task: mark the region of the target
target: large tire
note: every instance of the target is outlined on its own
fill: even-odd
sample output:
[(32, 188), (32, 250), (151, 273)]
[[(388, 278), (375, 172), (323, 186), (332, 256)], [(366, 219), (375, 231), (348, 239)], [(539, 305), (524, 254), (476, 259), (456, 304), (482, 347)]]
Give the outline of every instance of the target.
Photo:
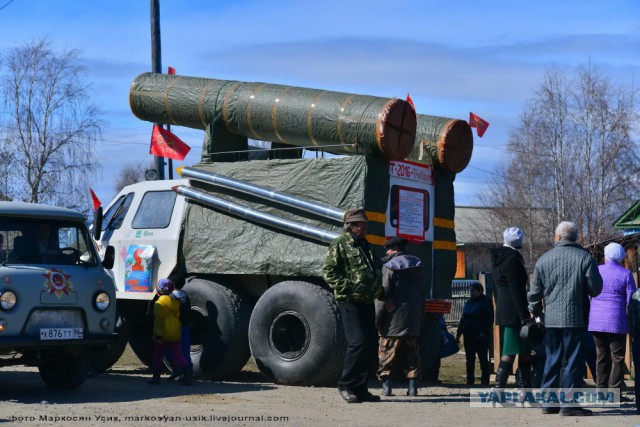
[(38, 366), (39, 372), (41, 377), (47, 386), (53, 389), (61, 389), (70, 390), (75, 389), (82, 385), (87, 377), (89, 372), (90, 362), (89, 356), (85, 354), (69, 354), (57, 359), (46, 361), (42, 363)]
[(191, 318), (191, 355), (194, 376), (203, 376), (215, 380), (225, 379), (239, 372), (247, 362), (250, 356), (248, 341), (248, 326), (251, 313), (251, 304), (248, 299), (217, 283), (199, 278), (193, 278), (188, 281), (184, 288), (189, 296), (192, 305)]
[(249, 326), (249, 341), (252, 354), (260, 371), (272, 381), (282, 384), (307, 386), (314, 385), (335, 385), (342, 369), (346, 344), (338, 309), (331, 294), (320, 287), (309, 283), (297, 281), (286, 281), (273, 286), (264, 293), (258, 301), (253, 311)]
[(117, 338), (114, 343), (110, 344), (108, 348), (98, 351), (92, 354), (91, 359), (90, 371), (91, 375), (101, 374), (111, 367), (117, 362), (124, 352), (129, 338), (128, 326), (122, 316), (118, 316), (115, 327), (115, 331), (117, 334)]
[(422, 367), (422, 377), (427, 381), (432, 380), (433, 373), (432, 371), (436, 370), (436, 365), (440, 357), (441, 335), (441, 328), (439, 324), (437, 315), (426, 314), (422, 324), (419, 343)]
[(134, 353), (143, 364), (148, 367), (151, 367), (153, 356), (153, 323), (149, 320), (131, 322), (129, 325), (129, 339), (128, 341), (131, 348)]

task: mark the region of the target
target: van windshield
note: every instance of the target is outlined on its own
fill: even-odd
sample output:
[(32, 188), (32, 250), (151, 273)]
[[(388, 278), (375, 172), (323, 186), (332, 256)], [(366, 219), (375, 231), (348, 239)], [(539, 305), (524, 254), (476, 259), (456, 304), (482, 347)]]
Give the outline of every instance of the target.
[(95, 249), (89, 237), (86, 226), (82, 223), (77, 222), (51, 219), (28, 219), (17, 217), (0, 217), (0, 261), (3, 265), (10, 264), (49, 264), (97, 266), (97, 258)]

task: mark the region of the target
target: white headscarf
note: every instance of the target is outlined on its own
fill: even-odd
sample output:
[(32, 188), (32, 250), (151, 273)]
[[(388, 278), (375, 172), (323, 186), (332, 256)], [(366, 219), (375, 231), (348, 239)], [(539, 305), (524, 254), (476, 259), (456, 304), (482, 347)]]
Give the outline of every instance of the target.
[(511, 247), (515, 249), (520, 249), (522, 246), (524, 236), (522, 230), (516, 227), (512, 227), (505, 230), (503, 234), (504, 245)]
[(620, 244), (616, 243), (611, 243), (604, 247), (604, 254), (606, 259), (614, 261), (619, 263), (626, 257), (626, 253), (624, 249)]

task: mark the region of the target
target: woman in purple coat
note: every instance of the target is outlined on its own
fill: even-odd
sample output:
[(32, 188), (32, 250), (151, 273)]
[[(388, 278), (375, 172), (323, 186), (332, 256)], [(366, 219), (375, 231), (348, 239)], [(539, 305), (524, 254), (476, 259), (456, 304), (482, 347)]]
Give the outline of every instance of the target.
[(632, 273), (620, 265), (626, 256), (624, 248), (616, 243), (610, 243), (604, 249), (605, 263), (598, 268), (603, 280), (603, 289), (601, 294), (591, 299), (591, 305), (588, 330), (592, 332), (595, 340), (597, 356), (596, 367), (596, 387), (601, 388), (621, 388), (623, 384), (623, 363), (626, 347), (626, 335), (629, 331), (627, 320), (626, 309), (632, 294), (636, 288)]

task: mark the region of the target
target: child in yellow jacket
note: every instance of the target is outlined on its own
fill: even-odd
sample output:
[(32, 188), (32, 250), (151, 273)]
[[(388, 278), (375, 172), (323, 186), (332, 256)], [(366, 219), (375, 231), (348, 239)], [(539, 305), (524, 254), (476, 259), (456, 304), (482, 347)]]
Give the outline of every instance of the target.
[(182, 353), (180, 344), (181, 340), (180, 301), (170, 297), (171, 292), (174, 290), (174, 283), (168, 279), (160, 279), (156, 286), (156, 291), (159, 296), (154, 306), (154, 320), (153, 331), (155, 343), (154, 346), (152, 366), (153, 378), (148, 382), (151, 384), (159, 384), (164, 355), (167, 351), (176, 366), (177, 371), (184, 372), (182, 383), (186, 385), (191, 384), (191, 379), (189, 373), (186, 369), (187, 363)]

